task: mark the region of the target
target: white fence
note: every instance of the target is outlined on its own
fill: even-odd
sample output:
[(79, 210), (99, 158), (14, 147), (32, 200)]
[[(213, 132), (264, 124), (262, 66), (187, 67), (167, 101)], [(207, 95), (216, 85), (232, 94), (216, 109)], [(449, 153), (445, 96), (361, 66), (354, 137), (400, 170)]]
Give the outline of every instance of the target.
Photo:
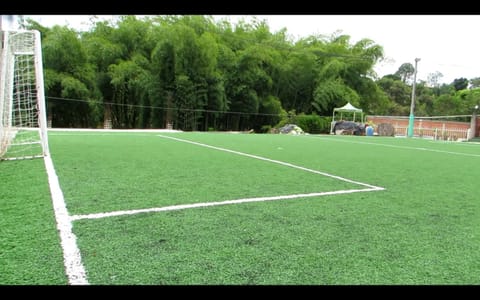
[[(436, 140), (457, 141), (463, 141), (467, 140), (470, 129), (458, 128), (446, 128), (444, 124), (441, 128), (430, 128), (414, 127), (413, 136), (423, 138)], [(407, 136), (408, 132), (408, 126), (394, 126), (395, 132), (395, 136)]]

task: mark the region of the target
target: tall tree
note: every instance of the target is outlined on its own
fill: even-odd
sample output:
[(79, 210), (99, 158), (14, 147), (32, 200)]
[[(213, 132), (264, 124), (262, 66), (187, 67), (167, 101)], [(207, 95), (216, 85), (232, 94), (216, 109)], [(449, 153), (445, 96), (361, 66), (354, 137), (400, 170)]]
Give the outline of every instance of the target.
[(449, 94), (441, 94), (436, 100), (433, 105), (434, 107), (434, 114), (437, 115), (451, 115), (458, 114), (462, 109), (462, 104), (459, 97), (455, 97), (455, 95)]
[(479, 88), (480, 86), (480, 77), (478, 77), (470, 79), (470, 88), (472, 89)]
[(111, 78), (108, 72), (109, 66), (116, 63), (123, 54), (122, 45), (113, 41), (112, 35), (115, 28), (105, 20), (100, 22), (96, 22), (91, 31), (82, 33), (81, 39), (87, 54), (87, 59), (95, 70), (95, 90), (94, 99), (97, 104), (96, 111), (98, 111), (103, 127), (107, 127), (111, 125), (111, 104), (114, 93), (114, 88), (111, 84)]
[(145, 58), (139, 54), (131, 60), (121, 61), (119, 63), (110, 65), (109, 70), (109, 75), (111, 79), (111, 83), (114, 88), (114, 92), (112, 100), (114, 104), (112, 108), (112, 118), (113, 126), (117, 128), (136, 128), (139, 124), (141, 110), (138, 108), (143, 104), (141, 100), (145, 95), (147, 77), (149, 76), (148, 71), (143, 68), (141, 64), (145, 63)]
[(176, 87), (175, 83), (176, 77), (176, 57), (174, 45), (174, 41), (164, 38), (159, 41), (151, 55), (152, 59), (152, 72), (157, 78), (157, 96), (152, 99), (152, 105), (155, 107), (163, 107), (165, 110), (157, 109), (153, 110), (151, 114), (151, 123), (154, 128), (162, 128), (162, 126), (172, 125), (174, 120), (174, 100), (173, 100)]
[(282, 105), (287, 111), (294, 110), (298, 112), (311, 112), (313, 97), (315, 86), (315, 81), (318, 75), (317, 62), (317, 56), (313, 53), (300, 48), (288, 53), (285, 57), (283, 63), (279, 65), (279, 71), (273, 83), (273, 89), (278, 98), (281, 99)]
[(88, 100), (91, 96), (95, 86), (94, 79), (95, 74), (92, 65), (88, 64), (85, 48), (81, 42), (78, 35), (74, 30), (64, 26), (60, 26), (56, 25), (51, 28), (42, 41), (42, 49), (45, 68), (45, 91), (47, 98), (47, 103), (48, 117), (52, 123), (52, 126), (63, 127), (86, 127), (95, 126), (95, 120), (91, 113), (91, 108)]
[(468, 86), (469, 80), (465, 78), (461, 77), (463, 78), (456, 78), (452, 83), (452, 84), (456, 91), (462, 90), (467, 88)]
[[(319, 44), (317, 52), (319, 56), (319, 71), (317, 79), (317, 86), (315, 90), (312, 105), (317, 110), (322, 109), (319, 114), (331, 114), (334, 108), (349, 102), (357, 106), (364, 106), (368, 112), (370, 106), (382, 107), (386, 105), (380, 103), (385, 101), (385, 96), (376, 87), (371, 77), (375, 77), (373, 67), (383, 56), (383, 49), (372, 41), (368, 39), (363, 39), (350, 46), (350, 37), (347, 35), (333, 35), (325, 44)], [(381, 101), (375, 105), (371, 102)]]
[(401, 79), (403, 83), (406, 83), (414, 73), (415, 71), (415, 70), (414, 66), (410, 63), (403, 63), (399, 68), (395, 74), (399, 76), (400, 76)]
[(408, 114), (411, 98), (411, 88), (396, 75), (394, 76), (385, 76), (378, 80), (377, 84), (385, 93), (390, 100), (389, 114), (396, 115), (404, 115)]
[(427, 83), (430, 87), (437, 88), (439, 87), (441, 78), (443, 77), (443, 74), (441, 72), (437, 71), (436, 72), (430, 73), (428, 74), (427, 79)]

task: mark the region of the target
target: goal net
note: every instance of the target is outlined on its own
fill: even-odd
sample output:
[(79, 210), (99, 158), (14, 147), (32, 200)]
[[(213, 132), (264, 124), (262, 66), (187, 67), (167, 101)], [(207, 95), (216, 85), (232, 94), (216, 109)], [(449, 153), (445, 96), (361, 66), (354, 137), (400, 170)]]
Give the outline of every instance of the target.
[(19, 30), (17, 31), (0, 31), (1, 39), (0, 82), (0, 160), (26, 159), (48, 155), (48, 148), (43, 73), (40, 32), (33, 30)]

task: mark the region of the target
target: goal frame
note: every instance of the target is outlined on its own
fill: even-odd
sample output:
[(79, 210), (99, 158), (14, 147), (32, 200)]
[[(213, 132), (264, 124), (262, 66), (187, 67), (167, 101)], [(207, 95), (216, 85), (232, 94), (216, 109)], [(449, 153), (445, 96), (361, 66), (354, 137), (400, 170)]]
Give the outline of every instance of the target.
[[(0, 160), (7, 160), (26, 159), (39, 157), (43, 157), (49, 154), (47, 128), (46, 105), (44, 87), (42, 51), (41, 46), (41, 36), (39, 30), (0, 30), (1, 44), (0, 74), (0, 143), (5, 144), (0, 146)], [(36, 114), (35, 124), (28, 127), (21, 127), (22, 130), (38, 131), (38, 140), (31, 143), (41, 143), (41, 153), (37, 153), (30, 155), (25, 155), (21, 154), (12, 156), (8, 156), (8, 150), (13, 138), (14, 133), (13, 122), (14, 90), (15, 61), (18, 55), (33, 55), (34, 81), (34, 92), (31, 99), (34, 110), (32, 113)], [(21, 34), (30, 35), (33, 39), (33, 47), (24, 51), (17, 51), (11, 48), (12, 38)]]

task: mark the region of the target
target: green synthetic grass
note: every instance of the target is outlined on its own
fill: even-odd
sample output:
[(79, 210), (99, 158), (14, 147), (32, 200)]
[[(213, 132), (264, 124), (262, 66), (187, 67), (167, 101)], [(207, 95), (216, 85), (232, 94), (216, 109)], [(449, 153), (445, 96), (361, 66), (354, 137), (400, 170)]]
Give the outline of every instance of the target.
[[(71, 214), (97, 213), (107, 211), (144, 208), (193, 203), (231, 200), (240, 198), (284, 195), (359, 188), (357, 185), (272, 163), (158, 137), (158, 135), (122, 134), (113, 135), (86, 135), (84, 139), (74, 135), (52, 136), (52, 154), (55, 164), (60, 163), (57, 172)], [(57, 148), (55, 142), (60, 139), (64, 142)], [(283, 151), (276, 146), (272, 151)]]
[[(480, 274), (480, 211), (478, 184), (480, 176), (480, 144), (440, 142), (416, 139), (344, 136), (298, 136), (214, 133), (161, 133), (161, 135), (189, 140), (285, 162), (385, 188), (380, 191), (218, 206), (74, 221), (73, 228), (90, 284), (128, 284), (181, 285), (185, 284), (280, 285), (435, 284), (479, 284)], [(73, 215), (257, 197), (365, 188), (366, 187), (264, 161), (158, 137), (158, 133), (129, 133), (49, 132), (49, 139), (52, 156), (69, 212)], [(0, 171), (12, 174), (22, 170), (4, 168), (6, 162), (1, 162)], [(52, 213), (49, 207), (50, 216), (43, 218), (53, 232)], [(65, 280), (51, 275), (51, 282), (65, 285)], [(48, 247), (59, 247), (57, 238)], [(10, 193), (15, 195), (20, 193), (9, 187)], [(35, 193), (45, 195), (49, 191), (41, 190)], [(19, 278), (9, 278), (10, 282), (18, 282)]]
[[(42, 145), (39, 143), (40, 139), (38, 130), (20, 130), (15, 134), (15, 138), (13, 140), (4, 156), (1, 158), (23, 157), (38, 156), (42, 155), (43, 151), (42, 149)], [(36, 144), (31, 144), (33, 142)]]
[(43, 160), (38, 158), (33, 160), (11, 161), (0, 162), (0, 182), (1, 187), (0, 198), (0, 285), (39, 285), (66, 284), (67, 280), (63, 267), (63, 260), (59, 237), (57, 231)]

